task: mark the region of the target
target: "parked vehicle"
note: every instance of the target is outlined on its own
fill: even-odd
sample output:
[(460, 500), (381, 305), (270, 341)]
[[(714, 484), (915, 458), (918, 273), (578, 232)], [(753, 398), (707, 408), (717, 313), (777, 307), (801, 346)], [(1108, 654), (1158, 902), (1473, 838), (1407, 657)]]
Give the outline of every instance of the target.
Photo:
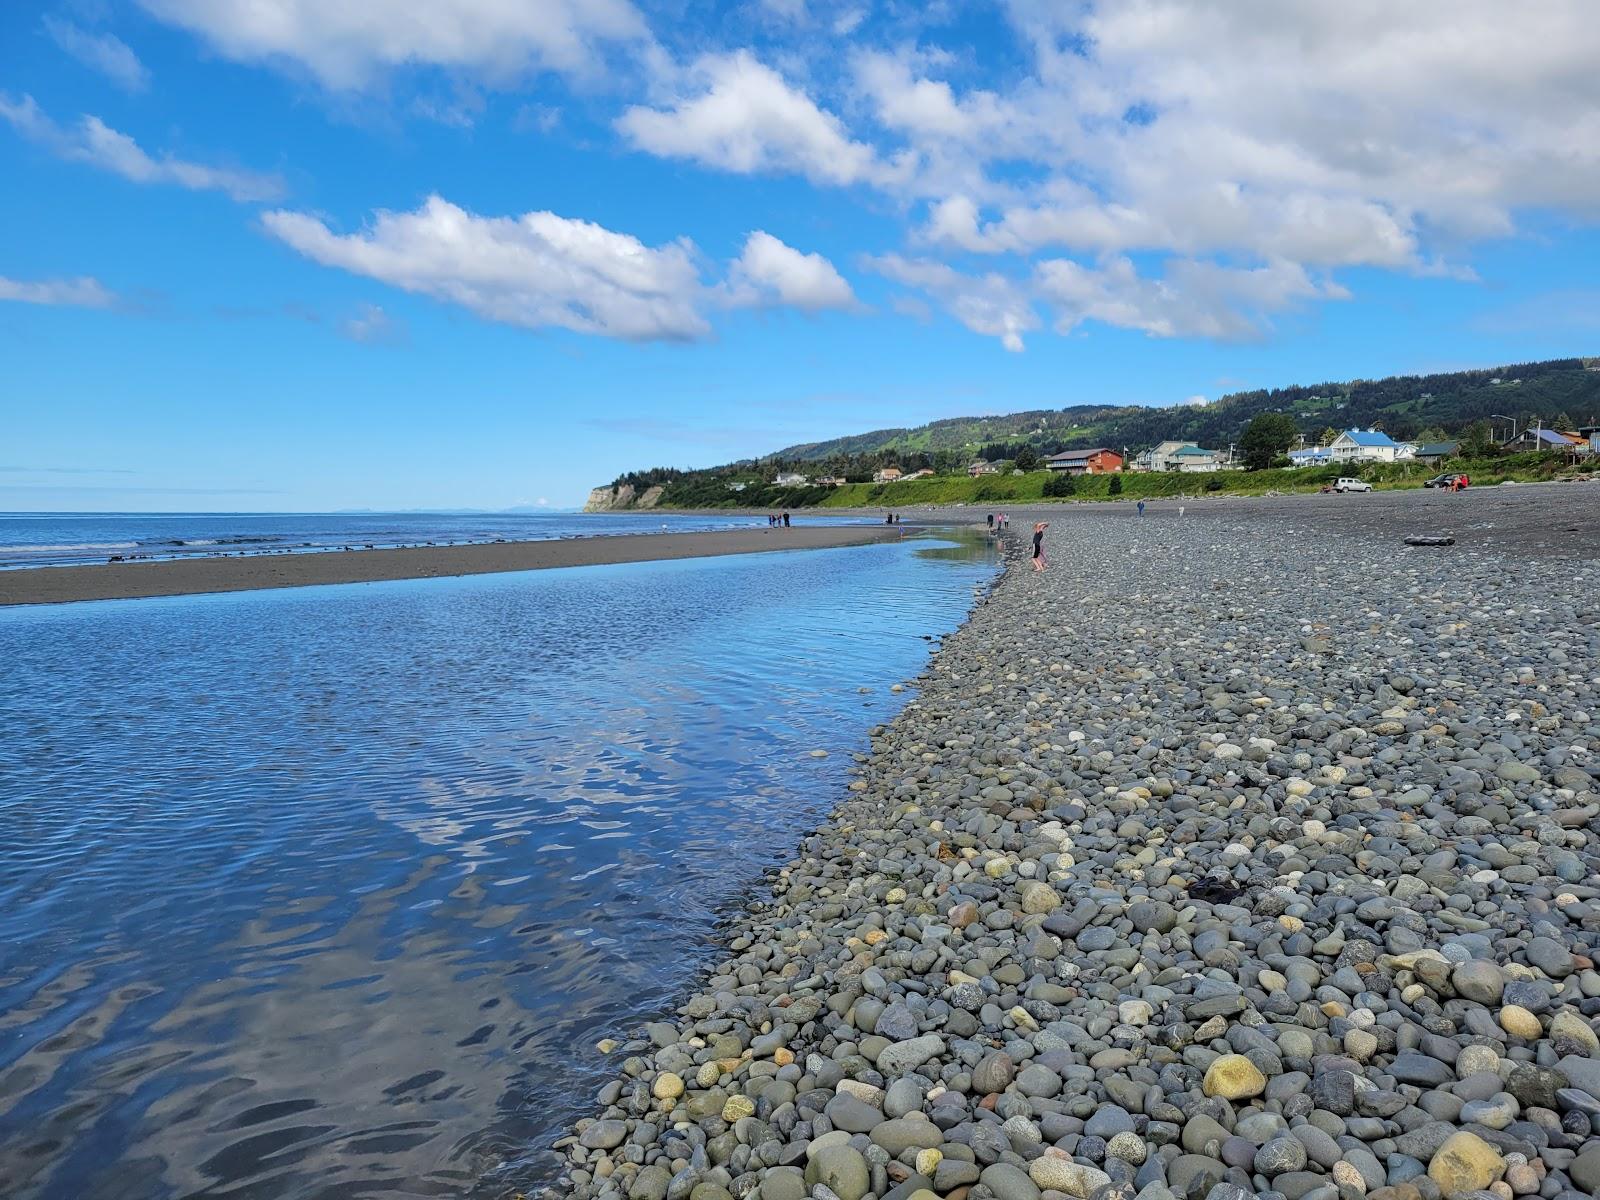
[(1372, 484), (1358, 478), (1348, 477), (1341, 477), (1335, 482), (1334, 489), (1337, 493), (1356, 492), (1370, 492), (1374, 489)]
[(1440, 474), (1425, 481), (1423, 487), (1428, 488), (1437, 488), (1454, 489), (1464, 477), (1458, 473), (1451, 472)]

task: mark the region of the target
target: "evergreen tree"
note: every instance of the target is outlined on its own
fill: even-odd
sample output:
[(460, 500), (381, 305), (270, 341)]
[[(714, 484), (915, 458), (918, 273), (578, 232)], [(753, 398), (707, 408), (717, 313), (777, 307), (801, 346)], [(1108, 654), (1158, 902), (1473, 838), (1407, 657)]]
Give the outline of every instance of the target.
[(1285, 455), (1297, 437), (1297, 428), (1293, 419), (1286, 414), (1268, 412), (1255, 416), (1244, 431), (1240, 444), (1241, 453), (1248, 470), (1267, 469)]

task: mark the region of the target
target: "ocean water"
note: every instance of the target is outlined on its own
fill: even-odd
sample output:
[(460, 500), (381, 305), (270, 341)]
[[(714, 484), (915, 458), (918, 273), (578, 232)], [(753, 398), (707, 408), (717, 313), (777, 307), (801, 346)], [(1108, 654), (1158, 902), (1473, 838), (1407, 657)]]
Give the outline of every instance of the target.
[(908, 540), (865, 547), (429, 580), (0, 610), (0, 1096), (0, 1194), (11, 1200), (505, 1196), (549, 1177), (551, 1139), (588, 1105), (605, 1067), (592, 1044), (669, 1008), (708, 960), (718, 911), (740, 900), (843, 795), (853, 750), (906, 699), (887, 688), (921, 669), (936, 638), (957, 626), (996, 568), (983, 541)]
[[(111, 559), (298, 553), (408, 545), (552, 539), (660, 532), (690, 532), (765, 525), (765, 517), (731, 514), (644, 513), (604, 514), (556, 513), (488, 514), (298, 514), (0, 513), (0, 568), (106, 562)], [(808, 524), (857, 524), (865, 518), (808, 513), (801, 519)]]

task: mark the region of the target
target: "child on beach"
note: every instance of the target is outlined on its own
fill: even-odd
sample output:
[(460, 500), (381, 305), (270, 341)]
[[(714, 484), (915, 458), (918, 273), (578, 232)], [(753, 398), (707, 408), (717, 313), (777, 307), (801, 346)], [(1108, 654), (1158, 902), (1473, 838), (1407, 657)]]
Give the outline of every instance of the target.
[(1045, 529), (1048, 527), (1048, 523), (1040, 521), (1035, 526), (1033, 536), (1033, 551), (1032, 556), (1033, 568), (1036, 573), (1045, 571), (1047, 564), (1042, 544)]

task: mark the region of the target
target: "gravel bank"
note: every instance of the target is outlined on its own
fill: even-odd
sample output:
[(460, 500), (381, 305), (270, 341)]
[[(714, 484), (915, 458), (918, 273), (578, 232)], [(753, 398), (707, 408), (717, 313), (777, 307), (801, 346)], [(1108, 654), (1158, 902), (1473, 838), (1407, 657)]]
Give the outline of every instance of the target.
[(606, 1200), (955, 1200), (1162, 1199), (1427, 1200), (1448, 1196), (1579, 1198), (1600, 1194), (1600, 569), (1591, 557), (1521, 556), (1491, 538), (1443, 550), (1409, 551), (1383, 520), (1331, 537), (1315, 515), (1275, 527), (1243, 501), (1195, 520), (1134, 519), (1114, 505), (1051, 520), (1051, 572), (1035, 577), (1022, 560), (932, 661), (915, 700), (875, 738), (846, 802), (727, 929), (726, 954), (679, 1012), (614, 1050), (618, 1074), (568, 1140), (559, 1194)]

